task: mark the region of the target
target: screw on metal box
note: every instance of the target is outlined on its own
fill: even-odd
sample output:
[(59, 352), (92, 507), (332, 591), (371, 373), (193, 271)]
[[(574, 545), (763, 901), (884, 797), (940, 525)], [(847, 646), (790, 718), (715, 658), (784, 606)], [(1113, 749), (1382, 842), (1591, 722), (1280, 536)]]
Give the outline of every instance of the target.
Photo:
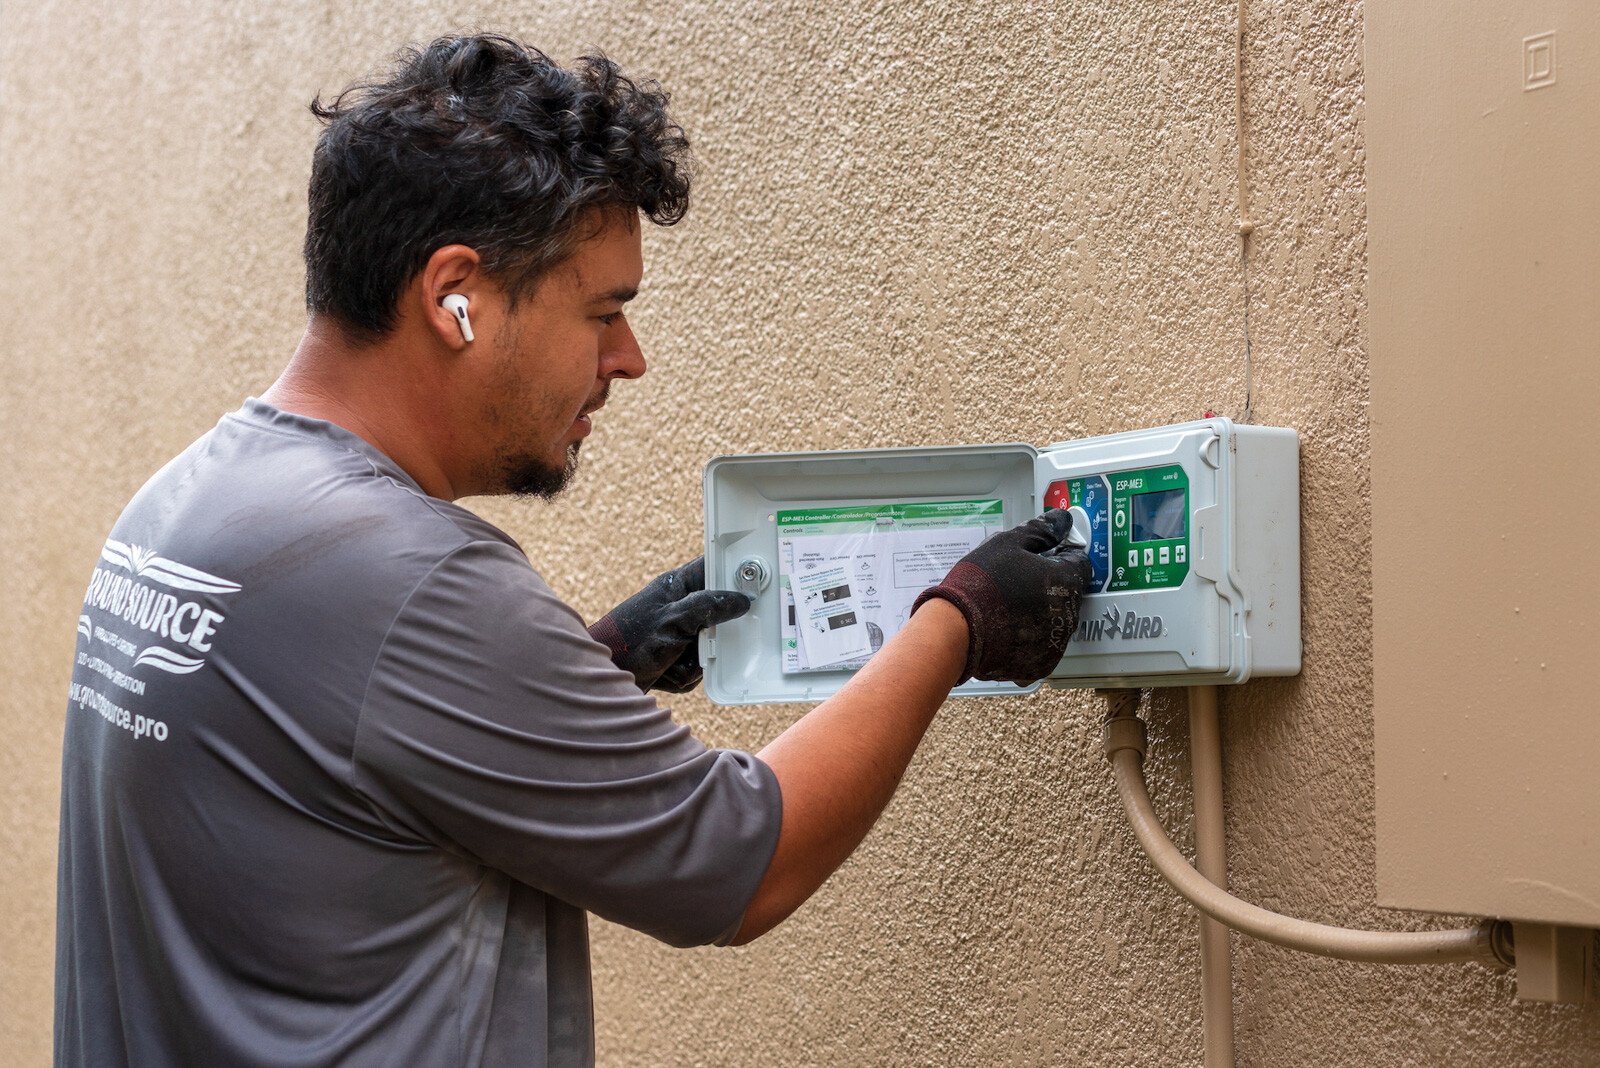
[(747, 558), (739, 563), (736, 569), (734, 584), (736, 589), (750, 596), (754, 596), (766, 588), (770, 580), (770, 573), (765, 561), (758, 558)]

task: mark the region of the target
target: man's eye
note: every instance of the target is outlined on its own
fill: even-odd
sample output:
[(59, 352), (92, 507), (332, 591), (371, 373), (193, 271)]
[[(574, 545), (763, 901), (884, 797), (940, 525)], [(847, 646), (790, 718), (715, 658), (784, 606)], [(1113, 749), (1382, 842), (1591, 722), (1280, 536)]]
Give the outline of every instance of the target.
[(598, 316), (599, 320), (606, 326), (612, 325), (616, 320), (622, 316), (623, 312), (619, 311), (618, 312), (610, 313)]

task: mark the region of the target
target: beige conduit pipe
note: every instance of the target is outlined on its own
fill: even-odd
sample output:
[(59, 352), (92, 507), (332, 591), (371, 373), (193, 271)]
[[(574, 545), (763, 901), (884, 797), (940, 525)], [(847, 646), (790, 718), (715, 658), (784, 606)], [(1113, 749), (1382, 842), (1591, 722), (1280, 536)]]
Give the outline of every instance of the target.
[[(1220, 889), (1227, 890), (1228, 874), (1223, 794), (1223, 773), (1217, 688), (1213, 686), (1188, 687), (1192, 789), (1195, 824), (1195, 866), (1202, 876)], [(1235, 1068), (1230, 931), (1224, 924), (1202, 913), (1200, 920), (1200, 957), (1204, 1043), (1204, 1068)]]
[(1376, 963), (1431, 964), (1473, 961), (1495, 969), (1512, 965), (1508, 923), (1488, 920), (1468, 929), (1420, 932), (1378, 932), (1335, 927), (1280, 915), (1230, 895), (1197, 872), (1167, 836), (1151, 804), (1141, 767), (1147, 744), (1144, 722), (1113, 701), (1114, 713), (1105, 723), (1104, 745), (1125, 810), (1138, 842), (1163, 878), (1200, 911), (1242, 933), (1289, 948), (1327, 957)]
[(1256, 226), (1250, 214), (1250, 190), (1247, 163), (1247, 137), (1244, 71), (1244, 46), (1246, 27), (1246, 0), (1238, 0), (1236, 25), (1234, 37), (1235, 110), (1237, 153), (1237, 205), (1243, 315), (1245, 395), (1243, 412), (1239, 421), (1253, 423), (1253, 359), (1250, 331), (1250, 296), (1249, 281), (1250, 237)]

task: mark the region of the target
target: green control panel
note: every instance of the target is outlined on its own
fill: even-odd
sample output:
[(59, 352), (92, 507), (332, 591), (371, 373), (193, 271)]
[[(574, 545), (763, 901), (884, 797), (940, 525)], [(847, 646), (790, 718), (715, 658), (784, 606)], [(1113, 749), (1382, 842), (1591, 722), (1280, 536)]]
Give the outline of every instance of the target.
[(1118, 472), (1104, 476), (1110, 484), (1110, 530), (1109, 591), (1162, 589), (1182, 586), (1190, 567), (1189, 479), (1182, 466), (1176, 464), (1153, 468)]

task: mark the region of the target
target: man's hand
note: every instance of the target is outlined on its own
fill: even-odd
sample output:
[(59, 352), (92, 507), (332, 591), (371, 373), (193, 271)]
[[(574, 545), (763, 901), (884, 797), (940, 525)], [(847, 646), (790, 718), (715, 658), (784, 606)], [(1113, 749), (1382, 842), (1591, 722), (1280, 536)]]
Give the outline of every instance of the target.
[(1072, 524), (1070, 512), (1056, 508), (1027, 523), (991, 537), (958, 562), (941, 583), (921, 593), (912, 612), (931, 598), (943, 598), (959, 608), (969, 626), (969, 653), (961, 681), (974, 678), (1027, 685), (1046, 677), (1058, 664), (1077, 625), (1079, 602), (1091, 579), (1093, 569), (1084, 550), (1063, 545)]
[(696, 640), (701, 629), (742, 616), (751, 606), (751, 598), (734, 591), (704, 591), (704, 557), (700, 557), (662, 575), (588, 628), (590, 635), (610, 648), (614, 664), (633, 675), (641, 689), (680, 693), (691, 691), (703, 678)]

